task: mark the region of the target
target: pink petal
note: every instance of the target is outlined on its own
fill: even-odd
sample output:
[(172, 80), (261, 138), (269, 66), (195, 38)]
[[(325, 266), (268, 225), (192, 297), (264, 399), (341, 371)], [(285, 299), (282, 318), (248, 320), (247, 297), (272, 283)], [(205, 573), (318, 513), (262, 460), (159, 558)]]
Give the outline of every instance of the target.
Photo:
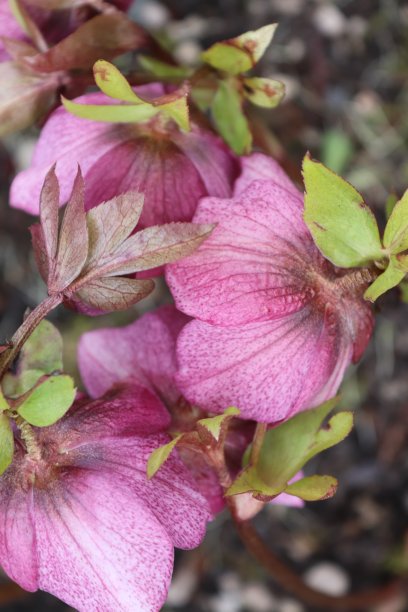
[(269, 320), (299, 310), (309, 299), (308, 287), (310, 283), (304, 272), (308, 261), (312, 265), (321, 258), (303, 221), (303, 206), (299, 193), (295, 196), (276, 184), (257, 181), (237, 198), (230, 200), (206, 198), (199, 205), (194, 222), (219, 223), (211, 235), (191, 256), (166, 267), (166, 277), (178, 308), (189, 315), (214, 324), (230, 325)]
[[(23, 32), (21, 28), (16, 21), (11, 11), (8, 0), (0, 0), (0, 37), (4, 37), (3, 36), (14, 39), (24, 39), (25, 37)], [(0, 41), (0, 62), (10, 58), (5, 50), (2, 41)]]
[(261, 153), (252, 153), (251, 155), (240, 158), (242, 171), (240, 176), (237, 180), (234, 187), (234, 195), (238, 197), (250, 184), (256, 180), (264, 180), (272, 182), (284, 189), (296, 197), (300, 195), (299, 191), (277, 162), (271, 157)]
[(122, 328), (110, 328), (88, 332), (82, 336), (78, 349), (78, 362), (82, 378), (90, 394), (94, 397), (101, 395), (115, 383), (126, 379), (138, 382), (157, 392), (168, 404), (175, 404), (180, 396), (174, 382), (174, 376), (176, 371), (175, 350), (176, 337), (189, 318), (177, 311), (173, 306), (164, 306), (151, 313), (148, 313), (132, 324)]
[(165, 530), (141, 501), (136, 498), (128, 480), (115, 473), (108, 475), (94, 471), (76, 470), (64, 474), (62, 481), (47, 490), (34, 489), (36, 541), (39, 569), (38, 587), (58, 597), (79, 611), (121, 610), (131, 612), (137, 610), (148, 612), (159, 609), (165, 600), (171, 576), (173, 560), (173, 546)]
[(230, 405), (240, 408), (242, 417), (263, 422), (275, 422), (288, 417), (299, 411), (317, 404), (316, 397), (321, 401), (334, 393), (351, 358), (352, 345), (341, 332), (340, 324), (331, 317), (326, 317), (307, 307), (300, 311), (279, 320), (250, 324), (240, 327), (220, 327), (197, 321), (187, 324), (179, 336), (177, 351), (180, 368), (177, 380), (181, 390), (189, 401), (214, 412), (221, 412)]

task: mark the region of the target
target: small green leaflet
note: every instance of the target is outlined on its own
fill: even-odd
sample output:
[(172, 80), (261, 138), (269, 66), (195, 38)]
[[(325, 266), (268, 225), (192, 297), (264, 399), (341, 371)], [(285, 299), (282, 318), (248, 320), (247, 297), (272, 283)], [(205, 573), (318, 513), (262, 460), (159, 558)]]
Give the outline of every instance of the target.
[(170, 94), (162, 96), (154, 100), (147, 100), (138, 96), (133, 90), (130, 84), (117, 68), (109, 62), (100, 59), (94, 66), (94, 75), (96, 83), (104, 94), (120, 102), (120, 104), (90, 105), (76, 103), (63, 97), (61, 98), (64, 106), (70, 113), (81, 118), (108, 123), (134, 123), (147, 121), (160, 113), (165, 117), (174, 121), (183, 131), (190, 131), (188, 100), (188, 88), (185, 86)]
[(217, 442), (219, 441), (222, 434), (232, 418), (240, 414), (239, 408), (231, 407), (226, 409), (223, 414), (216, 416), (199, 420), (197, 423), (197, 427), (199, 435), (203, 428), (211, 435), (213, 439)]
[(218, 89), (212, 101), (211, 108), (212, 114), (218, 130), (220, 134), (233, 150), (236, 153), (240, 155), (250, 152), (252, 145), (252, 135), (246, 118), (243, 111), (241, 98), (239, 93), (235, 87), (233, 82), (221, 81)]
[(285, 422), (267, 431), (263, 443), (257, 464), (244, 469), (239, 475), (228, 491), (228, 496), (247, 492), (274, 497), (284, 491), (307, 500), (320, 499), (329, 496), (330, 492), (334, 493), (336, 482), (332, 477), (310, 477), (302, 479), (289, 485), (289, 481), (294, 477), (313, 456), (338, 443), (350, 433), (353, 423), (353, 415), (348, 412), (340, 412), (331, 417), (326, 427), (323, 423), (337, 402), (336, 398), (316, 408), (302, 412)]
[(151, 479), (165, 462), (168, 458), (175, 447), (183, 435), (181, 433), (168, 443), (164, 445), (159, 447), (152, 452), (149, 457), (147, 465), (147, 475), (148, 479)]
[(392, 254), (396, 255), (408, 249), (408, 189), (399, 201), (394, 206), (388, 220), (384, 233), (383, 242), (386, 249)]
[(2, 413), (0, 415), (0, 476), (8, 468), (12, 461), (14, 452), (14, 439), (13, 432), (11, 426), (10, 421), (6, 414)]
[(364, 294), (364, 298), (369, 301), (374, 302), (383, 294), (387, 291), (396, 286), (402, 281), (406, 273), (397, 267), (399, 263), (395, 257), (391, 256), (388, 266), (384, 272), (378, 276), (374, 282), (367, 289)]
[(244, 79), (244, 95), (251, 103), (260, 107), (269, 108), (275, 108), (281, 101), (285, 93), (285, 87), (283, 83), (274, 79), (255, 77)]
[(271, 41), (278, 24), (269, 24), (255, 31), (249, 31), (235, 38), (216, 43), (202, 53), (202, 60), (216, 69), (235, 75), (246, 72), (254, 67), (264, 54)]
[(59, 420), (68, 410), (71, 406), (75, 398), (76, 391), (72, 377), (65, 375), (51, 376), (33, 390), (17, 409), (18, 414), (29, 423), (34, 426), (41, 427), (50, 426)]
[(62, 338), (59, 332), (49, 321), (43, 320), (30, 336), (24, 345), (21, 351), (18, 359), (15, 374), (8, 373), (4, 376), (2, 384), (5, 393), (7, 397), (14, 398), (21, 396), (35, 386), (38, 380), (44, 375), (48, 375), (62, 370), (63, 366), (62, 359), (62, 355), (63, 347)]
[(384, 259), (385, 253), (382, 247), (378, 228), (374, 215), (364, 202), (360, 194), (348, 183), (320, 163), (313, 160), (308, 155), (304, 157), (303, 172), (306, 190), (304, 219), (310, 230), (315, 242), (324, 256), (335, 265), (346, 268), (362, 266), (374, 261)]

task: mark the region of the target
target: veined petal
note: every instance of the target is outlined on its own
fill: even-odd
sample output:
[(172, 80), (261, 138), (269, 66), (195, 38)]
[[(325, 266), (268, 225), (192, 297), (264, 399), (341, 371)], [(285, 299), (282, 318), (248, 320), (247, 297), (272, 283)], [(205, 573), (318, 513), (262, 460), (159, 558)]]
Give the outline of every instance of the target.
[(289, 178), (279, 164), (271, 157), (261, 153), (253, 153), (250, 155), (240, 158), (241, 166), (242, 171), (234, 186), (234, 196), (241, 194), (250, 184), (256, 180), (264, 180), (272, 182), (286, 190), (297, 198), (301, 199), (301, 194), (294, 184)]
[(211, 323), (232, 326), (244, 323), (269, 320), (300, 310), (309, 300), (308, 288), (310, 284), (305, 273), (307, 266), (311, 267), (320, 256), (302, 219), (302, 204), (299, 198), (278, 185), (270, 182), (256, 181), (237, 198), (230, 200), (208, 198), (202, 199), (193, 222), (218, 224), (210, 237), (190, 256), (172, 265), (167, 266), (166, 277), (178, 308), (187, 314)]
[(241, 417), (271, 423), (286, 418), (299, 411), (317, 405), (316, 396), (322, 401), (322, 388), (330, 396), (334, 393), (351, 358), (352, 342), (342, 335), (340, 324), (334, 315), (316, 313), (306, 306), (303, 310), (280, 319), (237, 327), (220, 327), (197, 321), (187, 324), (179, 336), (177, 347), (177, 355), (180, 366), (177, 381), (181, 390), (189, 401), (215, 412), (222, 412), (226, 406), (235, 405), (241, 410)]

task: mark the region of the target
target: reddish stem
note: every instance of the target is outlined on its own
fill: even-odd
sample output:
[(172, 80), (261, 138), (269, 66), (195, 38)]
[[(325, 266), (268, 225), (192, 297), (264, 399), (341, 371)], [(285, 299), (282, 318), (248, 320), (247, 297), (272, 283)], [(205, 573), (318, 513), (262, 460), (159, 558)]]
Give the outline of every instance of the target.
[(35, 329), (48, 313), (62, 302), (62, 295), (56, 294), (58, 295), (49, 296), (34, 309), (25, 319), (22, 324), (12, 337), (10, 344), (10, 348), (2, 353), (0, 359), (0, 381), (3, 376), (18, 354), (26, 341)]
[(236, 516), (234, 509), (234, 504), (230, 502), (229, 504), (234, 523), (240, 537), (247, 549), (262, 565), (268, 571), (275, 582), (309, 606), (325, 610), (341, 610), (348, 612), (356, 610), (367, 611), (370, 607), (389, 600), (402, 592), (408, 586), (403, 579), (398, 579), (380, 588), (359, 593), (341, 596), (331, 596), (307, 586), (298, 575), (271, 552), (249, 521), (240, 521)]

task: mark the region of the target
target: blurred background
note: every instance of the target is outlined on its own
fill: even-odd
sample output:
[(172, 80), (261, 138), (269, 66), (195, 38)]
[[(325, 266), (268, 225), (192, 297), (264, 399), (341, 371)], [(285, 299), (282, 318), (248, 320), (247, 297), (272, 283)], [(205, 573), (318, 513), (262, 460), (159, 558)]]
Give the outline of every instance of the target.
[[(292, 177), (298, 177), (301, 159), (307, 150), (359, 188), (383, 225), (387, 197), (393, 192), (400, 196), (408, 185), (408, 3), (389, 0), (199, 0), (136, 0), (130, 12), (133, 18), (171, 45), (176, 58), (183, 63), (195, 65), (201, 51), (217, 40), (228, 38), (271, 22), (280, 22), (275, 38), (259, 67), (258, 74), (284, 80), (288, 94), (276, 111), (257, 111), (256, 120), (261, 120), (271, 132), (263, 132), (267, 145), (283, 158)], [(343, 405), (356, 411), (355, 432), (342, 444), (324, 453), (309, 469), (335, 475), (341, 483), (337, 494), (332, 500), (307, 505), (301, 510), (269, 506), (255, 519), (256, 526), (273, 551), (310, 584), (335, 595), (382, 585), (408, 569), (408, 372), (408, 309), (397, 289), (378, 301), (376, 333), (362, 362), (349, 372), (342, 390)], [(314, 610), (283, 591), (245, 550), (225, 512), (210, 525), (206, 539), (200, 548), (189, 553), (177, 551), (174, 578), (165, 610), (177, 612), (298, 612)], [(20, 323), (25, 309), (36, 305), (44, 296), (44, 287), (36, 272), (27, 229), (34, 219), (8, 207), (8, 189), (14, 173), (28, 165), (37, 134), (35, 129), (6, 139), (0, 146), (0, 339), (9, 338)], [(154, 294), (133, 311), (90, 320), (61, 309), (52, 317), (64, 335), (67, 370), (75, 374), (75, 347), (79, 335), (89, 328), (127, 323), (162, 300), (166, 289), (160, 285)], [(66, 605), (45, 594), (23, 594), (1, 576), (0, 609), (7, 612), (69, 609)], [(408, 611), (408, 601), (401, 596), (370, 609), (380, 612)]]

